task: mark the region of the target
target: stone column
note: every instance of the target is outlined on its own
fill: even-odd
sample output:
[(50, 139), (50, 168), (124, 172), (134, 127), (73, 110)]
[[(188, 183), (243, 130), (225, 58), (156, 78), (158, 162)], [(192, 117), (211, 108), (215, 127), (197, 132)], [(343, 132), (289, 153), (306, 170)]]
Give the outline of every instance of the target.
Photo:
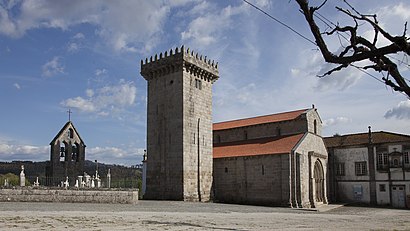
[(143, 165), (142, 172), (142, 191), (141, 193), (143, 197), (144, 195), (146, 190), (146, 186), (147, 170), (147, 155), (146, 150), (144, 150), (143, 161), (142, 160)]
[(107, 188), (110, 188), (111, 186), (111, 178), (110, 169), (108, 169), (107, 178)]

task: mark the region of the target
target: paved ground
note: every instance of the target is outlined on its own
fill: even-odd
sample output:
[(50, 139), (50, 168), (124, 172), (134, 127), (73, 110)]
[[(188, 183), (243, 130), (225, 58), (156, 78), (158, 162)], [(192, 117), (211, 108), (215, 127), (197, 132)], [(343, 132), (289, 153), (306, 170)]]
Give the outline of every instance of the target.
[(6, 202), (0, 203), (0, 230), (131, 230), (270, 230), (275, 229), (288, 230), (410, 230), (410, 210), (341, 206), (332, 205), (322, 207), (317, 211), (298, 209), (219, 204), (213, 203), (201, 203), (158, 201), (139, 201), (137, 205), (89, 204), (47, 203), (24, 203)]

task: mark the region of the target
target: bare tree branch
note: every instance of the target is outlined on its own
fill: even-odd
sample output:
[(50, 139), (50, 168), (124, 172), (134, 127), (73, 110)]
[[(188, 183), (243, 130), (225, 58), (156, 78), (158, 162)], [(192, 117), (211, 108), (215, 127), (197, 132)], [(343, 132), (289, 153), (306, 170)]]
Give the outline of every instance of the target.
[[(359, 13), (356, 9), (345, 0), (350, 10), (336, 7), (336, 9), (354, 20), (355, 25), (342, 27), (337, 25), (329, 32), (322, 33), (314, 18), (315, 11), (319, 10), (327, 2), (325, 1), (318, 7), (309, 6), (308, 0), (296, 0), (309, 25), (310, 29), (321, 52), (326, 62), (330, 63), (339, 64), (339, 66), (325, 73), (321, 77), (332, 74), (333, 72), (341, 70), (356, 62), (366, 60), (371, 62), (375, 65), (368, 65), (363, 69), (372, 69), (378, 72), (386, 72), (392, 79), (383, 77), (382, 79), (386, 85), (391, 87), (396, 91), (403, 92), (410, 98), (410, 87), (400, 73), (397, 66), (387, 55), (402, 52), (410, 56), (410, 46), (409, 39), (406, 35), (407, 29), (407, 22), (405, 23), (403, 36), (393, 36), (384, 29), (378, 25), (377, 15), (367, 15)], [(349, 44), (338, 54), (330, 52), (324, 39), (323, 35), (331, 36), (339, 32), (350, 33)], [(358, 21), (368, 24), (374, 29), (374, 36), (372, 42), (357, 34), (358, 28)], [(377, 48), (377, 42), (380, 35), (387, 39), (391, 43)]]

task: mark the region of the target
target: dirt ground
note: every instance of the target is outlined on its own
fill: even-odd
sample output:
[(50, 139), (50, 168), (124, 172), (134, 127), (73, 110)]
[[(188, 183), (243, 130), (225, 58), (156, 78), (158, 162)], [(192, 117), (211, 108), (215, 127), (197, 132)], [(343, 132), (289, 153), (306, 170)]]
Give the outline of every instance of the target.
[(0, 230), (143, 230), (271, 230), (275, 229), (286, 230), (410, 230), (410, 210), (405, 210), (382, 208), (358, 207), (334, 205), (320, 207), (318, 211), (301, 209), (281, 208), (210, 203), (201, 203), (162, 201), (140, 201), (135, 205), (105, 204), (38, 203), (26, 203), (4, 202), (0, 203)]

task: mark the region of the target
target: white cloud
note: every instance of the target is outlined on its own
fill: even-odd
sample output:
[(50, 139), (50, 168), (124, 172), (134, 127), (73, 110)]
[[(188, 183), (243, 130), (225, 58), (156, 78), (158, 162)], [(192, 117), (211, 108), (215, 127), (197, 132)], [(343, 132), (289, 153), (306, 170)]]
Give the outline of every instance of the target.
[(350, 119), (346, 117), (341, 116), (339, 117), (327, 119), (323, 121), (323, 126), (326, 127), (332, 126), (334, 125), (345, 124), (351, 122), (351, 119)]
[(95, 71), (95, 75), (98, 76), (102, 75), (107, 73), (107, 70), (103, 68), (101, 69), (96, 69)]
[(89, 113), (93, 113), (104, 116), (116, 114), (120, 113), (125, 110), (129, 107), (133, 106), (136, 98), (136, 88), (133, 82), (125, 82), (124, 80), (120, 80), (120, 81), (117, 85), (113, 85), (107, 86), (97, 89), (87, 89), (85, 98), (80, 96), (64, 100), (61, 104), (62, 106), (77, 109), (82, 112)]
[(407, 101), (402, 101), (395, 107), (387, 111), (384, 116), (387, 119), (394, 118), (394, 117), (398, 119), (410, 119), (410, 100), (405, 100)]
[(1, 159), (4, 160), (8, 161), (13, 160), (45, 160), (48, 158), (49, 154), (49, 147), (47, 146), (21, 145), (23, 144), (12, 144), (11, 142), (3, 141), (5, 140), (0, 140), (0, 151)]
[(64, 72), (64, 68), (60, 62), (60, 58), (58, 57), (54, 57), (54, 58), (46, 63), (42, 66), (42, 76), (49, 77), (51, 77), (58, 74), (63, 74)]
[(22, 89), (21, 88), (21, 87), (18, 83), (14, 83), (13, 86), (18, 90)]
[(133, 165), (140, 164), (139, 161), (141, 161), (141, 157), (143, 154), (143, 148), (137, 148), (123, 147), (125, 148), (117, 147), (100, 147), (96, 147), (88, 148), (86, 151), (86, 158), (90, 160), (98, 160), (98, 162), (107, 163), (111, 163), (125, 165), (129, 166)]
[(81, 39), (84, 39), (85, 38), (84, 34), (80, 33), (78, 33), (71, 38), (79, 40)]
[[(212, 8), (208, 4), (202, 3), (193, 9), (199, 9), (207, 14), (200, 15), (189, 23), (188, 27), (185, 31), (181, 32), (181, 37), (182, 41), (186, 42), (190, 42), (196, 47), (200, 48), (208, 46), (215, 43), (220, 40), (224, 33), (231, 27), (232, 21), (232, 17), (240, 13), (244, 12), (241, 6), (236, 7), (228, 6), (218, 11), (215, 9), (211, 10)], [(211, 12), (216, 11), (216, 14)]]
[(78, 50), (79, 49), (79, 45), (77, 43), (71, 42), (73, 43), (69, 43), (67, 49), (69, 52), (74, 52)]
[[(96, 0), (80, 1), (55, 1), (51, 0), (33, 1), (21, 0), (23, 1), (10, 1), (9, 4), (0, 4), (0, 33), (12, 37), (20, 37), (30, 30), (40, 28), (53, 28), (67, 30), (73, 26), (81, 24), (90, 24), (97, 27), (97, 34), (112, 48), (117, 51), (127, 51), (132, 52), (139, 51), (143, 52), (153, 47), (151, 46), (145, 46), (146, 42), (154, 40), (160, 41), (159, 37), (162, 33), (162, 26), (169, 12), (171, 7), (186, 4), (191, 4), (191, 1), (175, 1), (170, 3), (161, 1), (100, 1)], [(78, 33), (72, 38), (77, 39), (83, 39), (85, 35)], [(73, 44), (70, 48), (74, 48)]]

